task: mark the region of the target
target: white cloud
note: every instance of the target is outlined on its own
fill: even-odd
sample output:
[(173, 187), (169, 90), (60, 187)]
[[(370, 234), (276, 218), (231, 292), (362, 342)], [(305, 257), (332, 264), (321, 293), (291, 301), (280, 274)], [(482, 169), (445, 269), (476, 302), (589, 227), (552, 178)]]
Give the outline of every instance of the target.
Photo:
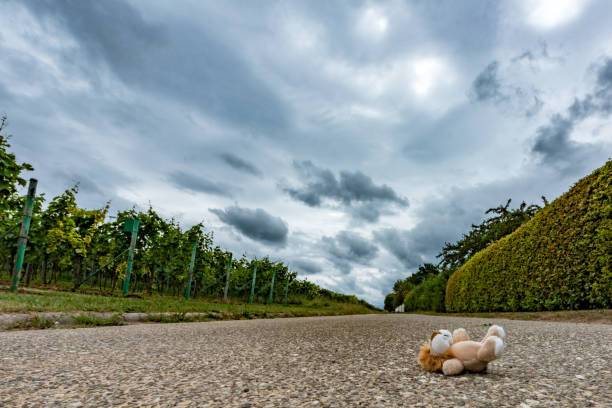
[(441, 83), (448, 83), (447, 73), (443, 64), (439, 59), (435, 58), (416, 59), (412, 64), (412, 68), (415, 76), (412, 82), (412, 88), (417, 95), (421, 96), (425, 96), (437, 85)]
[(385, 99), (395, 105), (414, 96), (423, 98), (431, 95), (441, 88), (451, 85), (454, 81), (455, 75), (448, 61), (440, 57), (402, 56), (389, 61), (384, 61), (380, 63), (355, 65), (345, 60), (329, 60), (324, 67), (324, 72), (327, 76), (347, 85), (360, 95), (369, 99)]
[[(66, 65), (63, 60), (65, 56), (73, 56), (79, 52), (78, 43), (57, 25), (50, 21), (40, 22), (35, 18), (22, 6), (15, 4), (5, 3), (0, 5), (0, 49), (2, 49), (2, 59), (0, 63), (0, 84), (4, 84), (11, 93), (32, 98), (41, 97), (45, 88), (55, 88), (60, 89), (64, 92), (86, 92), (92, 89), (89, 83), (73, 66)], [(13, 66), (27, 67), (31, 75), (26, 76), (23, 71), (15, 71)]]
[(587, 0), (526, 0), (523, 5), (527, 22), (531, 25), (539, 29), (548, 30), (568, 23), (580, 16), (583, 10), (587, 4)]
[(372, 7), (367, 7), (361, 14), (358, 19), (357, 28), (360, 34), (366, 38), (378, 40), (384, 37), (389, 27), (389, 20), (382, 10)]

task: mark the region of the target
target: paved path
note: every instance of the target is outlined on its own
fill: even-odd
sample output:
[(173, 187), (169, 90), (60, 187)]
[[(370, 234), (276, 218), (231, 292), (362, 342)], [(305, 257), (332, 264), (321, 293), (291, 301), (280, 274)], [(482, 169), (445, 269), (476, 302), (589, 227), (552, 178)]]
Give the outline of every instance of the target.
[(490, 364), (488, 373), (446, 377), (421, 371), (416, 361), (417, 350), (433, 329), (465, 327), (473, 338), (482, 336), (492, 320), (408, 315), (357, 316), (146, 325), (84, 329), (8, 332), (0, 333), (0, 406), (168, 406), (185, 407), (226, 406), (253, 407), (276, 406), (390, 406), (538, 406), (612, 406), (612, 325), (511, 321), (495, 321), (505, 327), (508, 336), (506, 353), (502, 359)]

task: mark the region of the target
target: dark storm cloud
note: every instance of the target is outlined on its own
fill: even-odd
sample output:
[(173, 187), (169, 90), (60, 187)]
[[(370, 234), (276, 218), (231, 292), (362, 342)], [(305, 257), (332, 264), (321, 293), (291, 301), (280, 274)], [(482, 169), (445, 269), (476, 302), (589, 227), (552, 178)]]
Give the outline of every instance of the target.
[(336, 192), (336, 198), (340, 199), (347, 205), (353, 202), (365, 202), (380, 201), (394, 203), (404, 207), (408, 205), (408, 201), (404, 198), (399, 197), (394, 190), (386, 185), (377, 186), (373, 183), (372, 179), (359, 171), (353, 172), (341, 171), (339, 188)]
[(252, 164), (230, 153), (222, 153), (220, 156), (224, 162), (233, 168), (239, 171), (251, 174), (257, 176), (261, 176), (261, 171), (256, 167)]
[(368, 240), (356, 233), (348, 231), (341, 231), (334, 237), (329, 237), (325, 236), (321, 238), (320, 245), (330, 261), (336, 265), (341, 272), (346, 273), (350, 272), (352, 264), (368, 264), (378, 254), (378, 247)]
[[(411, 230), (402, 230), (394, 228), (386, 228), (375, 232), (374, 236), (378, 242), (401, 262), (405, 268), (412, 269), (423, 263), (428, 259), (431, 259), (435, 251), (439, 249), (440, 242), (434, 240), (433, 245), (423, 245), (423, 242), (418, 240), (417, 234)], [(422, 250), (416, 247), (420, 246)]]
[(612, 113), (612, 59), (608, 58), (597, 69), (597, 78), (594, 90), (581, 99), (576, 98), (573, 103), (569, 106), (564, 114), (557, 113), (552, 116), (549, 123), (538, 128), (531, 151), (544, 162), (566, 168), (570, 167), (576, 164), (580, 157), (598, 147), (591, 145), (572, 141), (570, 137), (576, 125), (588, 118), (595, 115), (606, 117)]
[[(30, 1), (26, 3), (32, 12), (44, 18), (52, 18), (65, 25), (79, 43), (98, 63), (105, 62), (123, 82), (137, 88), (185, 103), (191, 103), (217, 119), (257, 134), (275, 136), (288, 126), (288, 112), (284, 104), (272, 90), (257, 78), (248, 62), (239, 54), (231, 38), (221, 37), (220, 32), (227, 32), (224, 21), (211, 19), (207, 24), (197, 24), (184, 21), (171, 21), (171, 16), (163, 25), (145, 20), (139, 11), (126, 2), (111, 0), (107, 2)], [(86, 70), (96, 70), (92, 66)]]
[(536, 132), (535, 142), (532, 147), (532, 152), (541, 155), (545, 161), (556, 161), (571, 157), (579, 148), (578, 144), (570, 140), (570, 135), (574, 127), (575, 121), (570, 118), (566, 118), (559, 114), (555, 114), (547, 125), (539, 127)]
[(326, 199), (340, 204), (346, 208), (347, 212), (357, 219), (369, 222), (374, 222), (378, 220), (382, 209), (390, 205), (395, 205), (399, 207), (408, 207), (408, 199), (399, 196), (392, 188), (386, 185), (376, 185), (370, 177), (359, 171), (353, 172), (341, 171), (337, 178), (331, 170), (318, 167), (309, 161), (294, 162), (294, 166), (303, 182), (303, 186), (297, 188), (293, 187), (281, 186), (282, 190), (296, 200), (300, 201), (311, 207), (321, 206)]
[(287, 242), (288, 230), (287, 224), (282, 218), (273, 216), (259, 208), (255, 210), (236, 206), (231, 206), (224, 209), (209, 209), (209, 211), (217, 215), (222, 222), (233, 227), (246, 236), (256, 241), (271, 244), (284, 246)]
[(472, 84), (471, 93), (477, 101), (496, 100), (503, 98), (503, 96), (500, 90), (501, 86), (498, 76), (498, 69), (499, 65), (498, 61), (493, 61), (476, 77)]
[[(526, 117), (532, 117), (540, 111), (543, 105), (543, 101), (539, 98), (537, 90), (514, 85), (504, 85), (500, 79), (499, 74), (499, 61), (492, 61), (483, 71), (479, 73), (473, 82), (468, 94), (471, 100), (475, 102), (491, 102), (507, 110), (519, 112)], [(536, 58), (530, 50), (515, 58), (531, 60)]]
[(610, 114), (612, 111), (612, 58), (608, 58), (604, 64), (600, 68), (598, 72), (597, 82), (598, 88), (595, 92), (594, 96), (598, 102), (600, 111), (605, 114)]
[(202, 177), (180, 171), (175, 171), (169, 175), (169, 179), (175, 186), (192, 191), (206, 193), (220, 196), (231, 197), (231, 187), (220, 183), (213, 182)]
[(309, 260), (303, 259), (299, 259), (291, 262), (290, 266), (295, 269), (299, 272), (302, 272), (308, 274), (316, 274), (322, 272), (322, 267), (317, 263)]
[(348, 210), (349, 214), (355, 219), (362, 220), (367, 222), (374, 223), (379, 219), (382, 212), (381, 207), (378, 203), (372, 202), (351, 206)]

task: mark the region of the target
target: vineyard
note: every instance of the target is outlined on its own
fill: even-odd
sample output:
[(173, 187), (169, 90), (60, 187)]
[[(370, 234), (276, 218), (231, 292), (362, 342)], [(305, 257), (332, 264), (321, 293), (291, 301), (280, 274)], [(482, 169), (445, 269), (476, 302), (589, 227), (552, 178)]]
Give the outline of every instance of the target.
[[(11, 284), (14, 291), (18, 286), (50, 285), (56, 288), (78, 290), (96, 290), (103, 293), (118, 295), (142, 294), (230, 300), (238, 302), (300, 304), (307, 300), (322, 297), (337, 302), (371, 305), (353, 296), (339, 294), (322, 288), (306, 280), (298, 280), (296, 272), (290, 271), (286, 264), (265, 257), (261, 259), (247, 259), (245, 255), (239, 258), (215, 245), (213, 232), (206, 229), (203, 222), (185, 229), (176, 220), (163, 218), (151, 206), (145, 211), (139, 211), (134, 208), (118, 212), (113, 216), (109, 215), (110, 202), (97, 209), (80, 208), (77, 202), (79, 190), (78, 184), (68, 189), (48, 202), (43, 194), (35, 195), (31, 184), (29, 189), (30, 199), (18, 194), (19, 188), (27, 186), (21, 172), (34, 170), (28, 163), (19, 164), (9, 151), (8, 137), (0, 135), (0, 238), (0, 256), (5, 262), (0, 271), (0, 281)], [(6, 125), (3, 117), (0, 130)], [(24, 234), (27, 229), (27, 246)]]

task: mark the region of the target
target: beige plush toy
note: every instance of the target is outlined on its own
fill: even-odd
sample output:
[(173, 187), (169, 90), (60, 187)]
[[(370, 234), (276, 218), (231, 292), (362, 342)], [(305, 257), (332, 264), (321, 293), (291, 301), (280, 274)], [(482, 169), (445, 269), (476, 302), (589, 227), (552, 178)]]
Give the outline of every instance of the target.
[(466, 330), (462, 328), (455, 330), (452, 334), (447, 330), (438, 330), (432, 334), (430, 340), (421, 347), (418, 358), (419, 363), (424, 370), (433, 372), (440, 371), (447, 375), (458, 375), (464, 370), (475, 372), (480, 372), (486, 370), (488, 362), (492, 361), (500, 357), (504, 350), (505, 334), (503, 327), (492, 325), (481, 342), (470, 341)]

